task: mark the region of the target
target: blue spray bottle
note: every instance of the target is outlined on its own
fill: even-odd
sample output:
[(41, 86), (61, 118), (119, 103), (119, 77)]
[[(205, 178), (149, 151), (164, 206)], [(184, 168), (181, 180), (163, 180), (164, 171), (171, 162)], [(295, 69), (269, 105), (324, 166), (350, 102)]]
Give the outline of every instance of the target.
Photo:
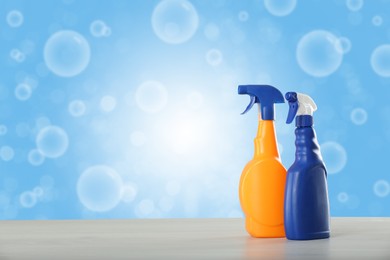
[(327, 183), (327, 171), (322, 158), (313, 125), (313, 113), (317, 108), (316, 104), (309, 96), (294, 92), (288, 92), (285, 96), (290, 106), (287, 121), (288, 125), (296, 116), (296, 128), (295, 132), (296, 138), (295, 144), (296, 148), (295, 161), (292, 166), (288, 169), (285, 193), (284, 212), (284, 218), (286, 237), (292, 240), (305, 240), (327, 238), (330, 236), (330, 220), (328, 196)]

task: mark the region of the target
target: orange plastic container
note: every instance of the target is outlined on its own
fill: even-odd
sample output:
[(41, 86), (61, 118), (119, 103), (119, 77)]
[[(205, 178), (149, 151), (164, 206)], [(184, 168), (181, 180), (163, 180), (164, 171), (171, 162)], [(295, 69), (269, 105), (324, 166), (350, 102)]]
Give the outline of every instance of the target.
[(259, 123), (257, 135), (254, 141), (255, 147), (255, 153), (253, 158), (245, 167), (241, 176), (239, 188), (239, 195), (242, 208), (246, 218), (246, 229), (249, 234), (254, 237), (285, 237), (284, 224), (284, 198), (286, 178), (286, 170), (283, 166), (280, 159), (277, 144), (273, 120), (263, 120), (259, 119)]

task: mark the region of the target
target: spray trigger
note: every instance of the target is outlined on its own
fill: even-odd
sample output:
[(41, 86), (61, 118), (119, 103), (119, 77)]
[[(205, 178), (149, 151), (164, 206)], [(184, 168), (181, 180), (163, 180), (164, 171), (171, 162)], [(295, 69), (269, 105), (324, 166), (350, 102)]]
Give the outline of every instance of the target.
[(256, 97), (252, 95), (250, 95), (250, 102), (248, 106), (247, 107), (244, 112), (240, 113), (243, 114), (244, 114), (248, 112), (253, 106), (256, 102)]
[(287, 92), (285, 96), (285, 97), (289, 104), (289, 110), (287, 119), (286, 123), (289, 124), (293, 121), (297, 113), (299, 106), (298, 102), (297, 93), (295, 92)]

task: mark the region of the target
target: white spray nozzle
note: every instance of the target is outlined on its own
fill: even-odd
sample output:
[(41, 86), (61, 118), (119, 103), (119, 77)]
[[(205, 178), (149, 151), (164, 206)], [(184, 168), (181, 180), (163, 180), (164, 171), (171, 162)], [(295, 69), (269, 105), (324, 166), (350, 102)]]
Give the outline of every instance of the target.
[(317, 110), (317, 106), (311, 97), (307, 95), (299, 93), (293, 92), (287, 92), (285, 96), (286, 99), (289, 103), (290, 108), (288, 114), (287, 123), (291, 123), (295, 117), (295, 116), (304, 115), (308, 115), (312, 116), (313, 112)]
[(313, 112), (317, 110), (317, 106), (311, 97), (307, 95), (299, 93), (295, 93), (297, 94), (298, 106), (298, 110), (296, 114), (297, 116), (300, 115), (313, 115)]

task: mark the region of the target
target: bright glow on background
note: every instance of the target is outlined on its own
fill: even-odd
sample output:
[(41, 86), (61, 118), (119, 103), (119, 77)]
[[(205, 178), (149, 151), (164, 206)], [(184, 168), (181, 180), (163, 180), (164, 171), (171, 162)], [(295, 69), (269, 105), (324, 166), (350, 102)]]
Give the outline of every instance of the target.
[[(243, 167), (253, 156), (253, 141), (257, 126), (257, 110), (241, 116), (249, 100), (237, 94), (237, 85), (249, 83), (273, 84), (283, 92), (294, 90), (310, 94), (319, 106), (315, 116), (315, 127), (327, 168), (332, 216), (390, 216), (390, 179), (387, 165), (390, 139), (390, 107), (388, 100), (390, 92), (390, 32), (388, 28), (390, 3), (386, 1), (341, 0), (325, 1), (266, 0), (242, 1), (225, 0), (211, 1), (192, 0), (108, 1), (93, 5), (87, 1), (72, 0), (39, 2), (14, 0), (3, 1), (0, 7), (0, 168), (0, 219), (127, 218), (184, 217), (242, 217), (238, 196), (238, 182)], [(284, 165), (288, 168), (294, 160), (294, 126), (285, 124), (288, 105), (276, 105), (276, 120), (277, 135)]]

